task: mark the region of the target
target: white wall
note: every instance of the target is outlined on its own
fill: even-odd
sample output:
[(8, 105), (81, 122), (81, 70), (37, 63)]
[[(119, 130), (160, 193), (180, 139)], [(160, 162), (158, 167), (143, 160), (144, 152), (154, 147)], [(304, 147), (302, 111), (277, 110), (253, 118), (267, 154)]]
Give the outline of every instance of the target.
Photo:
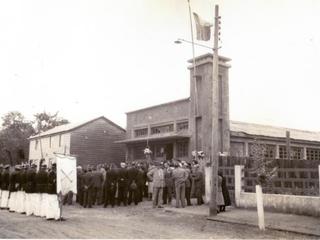
[[(64, 133), (66, 134), (61, 134), (57, 135), (49, 136), (42, 137), (41, 139), (31, 139), (29, 145), (29, 160), (39, 160), (42, 158), (41, 154), (41, 150), (42, 148), (43, 158), (45, 158), (47, 165), (49, 160), (49, 159), (54, 157), (54, 152), (57, 153), (63, 153), (70, 154), (70, 144), (71, 134), (69, 133)], [(59, 146), (59, 139), (61, 135), (61, 142)], [(38, 140), (37, 149), (36, 147), (36, 143)], [(51, 147), (50, 144), (50, 137), (51, 139)]]

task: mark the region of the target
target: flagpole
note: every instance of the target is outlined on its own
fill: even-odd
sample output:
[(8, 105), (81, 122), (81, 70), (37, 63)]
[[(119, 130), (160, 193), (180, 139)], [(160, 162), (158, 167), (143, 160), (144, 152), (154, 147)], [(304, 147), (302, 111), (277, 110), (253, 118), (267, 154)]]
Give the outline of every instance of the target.
[(219, 58), (218, 53), (219, 31), (219, 6), (215, 4), (215, 12), (214, 35), (213, 59), (212, 88), (212, 118), (211, 151), (211, 166), (212, 170), (211, 179), (211, 189), (209, 207), (209, 215), (213, 216), (217, 215), (217, 205), (216, 201), (218, 188), (218, 175), (219, 153), (219, 130), (220, 132), (219, 125), (219, 74), (218, 70), (219, 64), (218, 66)]
[(198, 93), (196, 77), (196, 70), (195, 53), (195, 49), (194, 44), (195, 46), (193, 32), (192, 15), (191, 11), (190, 0), (188, 0), (189, 16), (190, 20), (191, 36), (192, 49), (193, 61), (193, 69), (192, 80), (194, 84), (195, 88), (195, 96), (194, 115), (194, 122), (195, 140), (195, 149), (194, 149), (196, 152), (196, 160), (197, 158), (197, 153), (198, 149), (197, 136), (198, 135), (197, 130), (197, 121), (196, 121), (198, 114)]

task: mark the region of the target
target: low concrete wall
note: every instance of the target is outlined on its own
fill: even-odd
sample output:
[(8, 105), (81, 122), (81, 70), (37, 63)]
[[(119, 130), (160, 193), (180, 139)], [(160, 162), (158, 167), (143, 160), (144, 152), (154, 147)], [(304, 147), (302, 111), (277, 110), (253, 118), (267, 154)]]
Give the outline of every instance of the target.
[[(263, 198), (264, 208), (268, 210), (287, 213), (291, 213), (303, 215), (317, 216), (318, 218), (320, 215), (320, 197), (304, 196), (289, 195), (271, 194), (263, 194)], [(238, 207), (251, 208), (257, 208), (256, 198), (256, 194), (252, 193), (240, 192), (240, 198), (238, 201)]]
[[(291, 213), (303, 215), (320, 216), (320, 197), (308, 196), (291, 195), (275, 194), (263, 194), (263, 198), (264, 208), (268, 210), (287, 213)], [(239, 165), (235, 165), (235, 202), (237, 207), (252, 208), (257, 208), (256, 195), (255, 193), (244, 192), (242, 188), (243, 184), (243, 166)], [(320, 172), (320, 164), (319, 166), (319, 174)], [(320, 182), (320, 174), (319, 176), (319, 184)]]

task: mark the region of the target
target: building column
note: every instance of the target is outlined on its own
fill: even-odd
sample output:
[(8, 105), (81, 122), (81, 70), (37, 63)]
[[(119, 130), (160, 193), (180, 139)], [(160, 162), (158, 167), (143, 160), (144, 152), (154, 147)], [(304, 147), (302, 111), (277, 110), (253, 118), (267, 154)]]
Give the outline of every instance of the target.
[(278, 159), (280, 158), (279, 153), (279, 146), (277, 143), (276, 147), (275, 158)]
[(303, 147), (303, 160), (307, 160), (307, 147)]
[(175, 139), (173, 142), (173, 158), (177, 158), (177, 142)]
[(245, 157), (249, 157), (249, 143), (246, 141), (244, 142), (245, 146), (244, 144), (245, 150), (244, 148), (245, 152), (245, 154), (244, 152), (245, 156)]

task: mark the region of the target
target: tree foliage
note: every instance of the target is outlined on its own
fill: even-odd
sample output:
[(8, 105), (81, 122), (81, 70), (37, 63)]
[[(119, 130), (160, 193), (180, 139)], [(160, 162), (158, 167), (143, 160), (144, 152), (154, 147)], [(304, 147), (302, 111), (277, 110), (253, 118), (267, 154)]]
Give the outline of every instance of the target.
[(25, 120), (24, 116), (19, 112), (14, 111), (6, 114), (2, 119), (3, 123), (2, 124), (2, 129), (0, 132), (0, 157), (3, 163), (7, 163), (12, 165), (18, 163), (22, 162), (26, 160), (28, 156), (29, 144), (28, 139), (33, 133), (34, 135), (34, 130), (31, 122)]
[(35, 114), (35, 130), (37, 134), (48, 130), (54, 128), (54, 127), (69, 123), (70, 122), (66, 119), (59, 117), (58, 116), (58, 112), (54, 114), (51, 114), (44, 111), (45, 112)]
[(262, 185), (266, 185), (267, 184), (276, 176), (278, 168), (272, 166), (273, 160), (269, 160), (265, 158), (267, 150), (265, 144), (261, 144), (257, 139), (255, 139), (253, 144), (252, 145), (251, 152), (253, 159), (253, 161), (252, 172), (257, 174), (257, 180), (258, 184)]

